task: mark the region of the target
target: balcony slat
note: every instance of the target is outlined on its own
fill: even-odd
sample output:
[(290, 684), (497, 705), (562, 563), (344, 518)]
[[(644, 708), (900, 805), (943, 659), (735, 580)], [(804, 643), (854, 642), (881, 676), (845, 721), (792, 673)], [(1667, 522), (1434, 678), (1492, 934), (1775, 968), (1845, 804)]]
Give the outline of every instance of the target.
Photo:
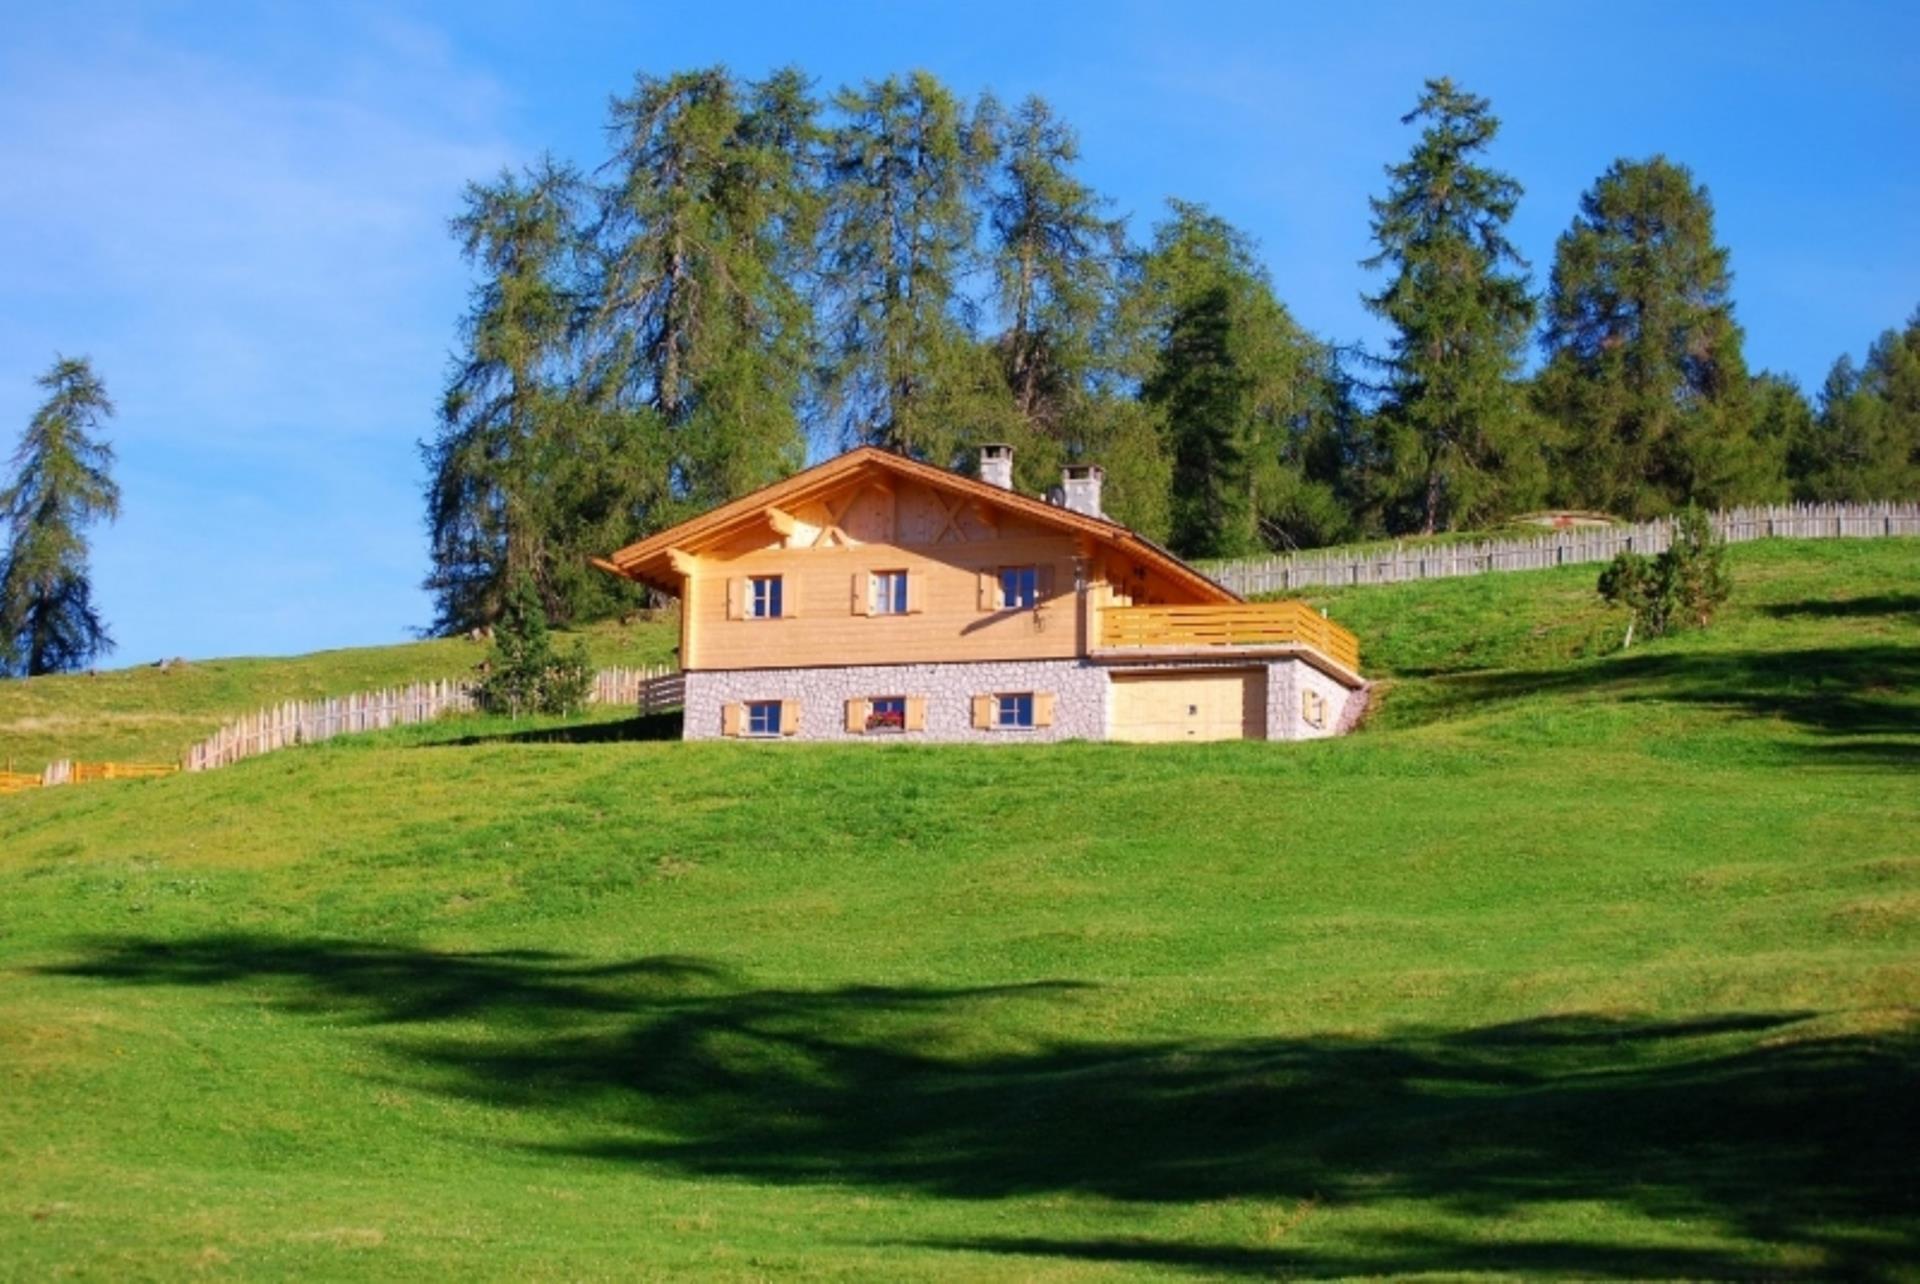
[(1359, 649), (1355, 635), (1324, 617), (1301, 601), (1247, 604), (1115, 607), (1101, 611), (1101, 640), (1105, 647), (1196, 647), (1242, 645), (1293, 645), (1310, 647), (1357, 674)]

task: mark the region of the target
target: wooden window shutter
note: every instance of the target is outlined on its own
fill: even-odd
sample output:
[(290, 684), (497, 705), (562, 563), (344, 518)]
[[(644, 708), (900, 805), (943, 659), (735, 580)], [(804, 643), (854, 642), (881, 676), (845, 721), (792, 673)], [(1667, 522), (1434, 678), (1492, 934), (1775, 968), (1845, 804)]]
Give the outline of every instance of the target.
[(1033, 725), (1039, 728), (1053, 725), (1055, 697), (1051, 692), (1038, 692), (1033, 695)]
[(851, 609), (854, 616), (870, 615), (871, 592), (870, 587), (870, 573), (866, 571), (853, 572), (851, 587)]
[(1036, 604), (1050, 600), (1054, 593), (1054, 566), (1044, 564), (1036, 567)]
[(907, 612), (912, 613), (920, 613), (924, 611), (927, 580), (925, 573), (917, 570), (907, 571)]
[(800, 730), (801, 712), (800, 702), (790, 699), (781, 701), (780, 710), (780, 735), (789, 737), (794, 735)]
[(980, 570), (978, 577), (978, 609), (983, 612), (989, 612), (999, 609), (998, 595), (999, 586), (997, 572), (991, 568)]
[(993, 695), (977, 695), (972, 698), (972, 726), (977, 729), (987, 729), (992, 727), (995, 699)]
[(726, 618), (732, 620), (745, 618), (747, 597), (749, 589), (746, 580), (741, 577), (729, 577), (726, 582)]
[(743, 706), (738, 703), (726, 703), (722, 709), (722, 734), (727, 737), (738, 737), (741, 733), (743, 721)]
[(781, 597), (780, 618), (796, 618), (801, 614), (799, 609), (801, 589), (800, 577), (789, 572), (781, 576)]
[(861, 699), (849, 699), (846, 703), (846, 731), (850, 733), (864, 733), (870, 706), (868, 701)]
[(922, 697), (906, 697), (905, 705), (904, 731), (924, 731), (926, 724), (926, 699)]

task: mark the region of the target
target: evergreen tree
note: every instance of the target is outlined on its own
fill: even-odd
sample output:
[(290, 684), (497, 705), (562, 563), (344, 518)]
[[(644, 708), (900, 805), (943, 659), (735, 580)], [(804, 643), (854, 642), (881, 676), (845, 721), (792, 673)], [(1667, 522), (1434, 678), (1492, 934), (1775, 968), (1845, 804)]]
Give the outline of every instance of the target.
[(1330, 500), (1330, 492), (1307, 479), (1303, 465), (1308, 429), (1325, 355), (1280, 304), (1246, 237), (1203, 207), (1174, 201), (1171, 218), (1159, 227), (1128, 305), (1129, 323), (1144, 336), (1151, 353), (1142, 386), (1142, 400), (1159, 418), (1170, 462), (1169, 537), (1175, 550), (1187, 556), (1228, 557), (1266, 548), (1268, 525)]
[(1658, 156), (1644, 162), (1617, 161), (1582, 198), (1580, 213), (1557, 244), (1543, 342), (1549, 359), (1540, 379), (1541, 404), (1564, 432), (1556, 470), (1569, 502), (1635, 517), (1657, 514), (1690, 502), (1718, 506), (1763, 497), (1778, 469), (1754, 441), (1749, 381), (1742, 354), (1742, 334), (1733, 317), (1727, 251), (1715, 241), (1711, 200), (1687, 169)]
[(998, 176), (987, 198), (994, 286), (992, 304), (1005, 327), (996, 345), (1019, 428), (1015, 463), (1033, 490), (1056, 478), (1061, 462), (1091, 459), (1117, 429), (1116, 399), (1095, 396), (1100, 377), (1102, 329), (1116, 294), (1117, 269), (1126, 250), (1123, 223), (1103, 217), (1100, 198), (1072, 173), (1080, 154), (1074, 132), (1039, 98), (1028, 98), (1000, 123)]
[(1426, 122), (1407, 161), (1388, 167), (1389, 193), (1370, 202), (1377, 253), (1363, 265), (1394, 272), (1390, 284), (1365, 302), (1395, 327), (1376, 446), (1391, 493), (1384, 498), (1393, 524), (1431, 531), (1475, 525), (1537, 503), (1545, 484), (1537, 432), (1514, 383), (1534, 313), (1524, 264), (1505, 232), (1523, 190), (1514, 179), (1477, 162), (1500, 128), (1486, 101), (1443, 79), (1429, 81), (1405, 123)]
[(828, 133), (827, 212), (822, 249), (827, 345), (823, 392), (846, 440), (887, 446), (942, 465), (956, 462), (967, 430), (1002, 435), (1013, 425), (994, 357), (972, 334), (972, 308), (962, 289), (963, 277), (975, 266), (978, 213), (974, 202), (992, 160), (995, 107), (987, 101), (970, 111), (942, 84), (926, 71), (841, 90), (834, 101), (840, 119)]
[(816, 105), (801, 74), (789, 68), (760, 83), (743, 83), (719, 67), (661, 77), (640, 75), (631, 96), (613, 102), (614, 180), (604, 195), (596, 292), (593, 393), (604, 403), (653, 411), (669, 436), (671, 493), (678, 511), (703, 510), (798, 468), (805, 454), (798, 409), (813, 335), (803, 278), (818, 211), (811, 177), (816, 161)]
[(553, 715), (571, 713), (583, 707), (594, 678), (584, 641), (579, 639), (565, 656), (555, 653), (540, 597), (529, 574), (516, 573), (509, 586), (488, 672), (476, 692), (483, 708), (517, 717), (524, 713)]
[(114, 452), (98, 434), (115, 410), (87, 358), (59, 358), (38, 383), (49, 395), (32, 417), (12, 461), (13, 481), (0, 495), (0, 517), (5, 523), (8, 541), (4, 563), (0, 563), (0, 673), (36, 675), (79, 669), (113, 648), (112, 640), (92, 600), (85, 526), (102, 518), (112, 521), (119, 512), (119, 489), (110, 475)]
[(428, 472), (427, 519), (432, 566), (425, 585), (435, 597), (435, 632), (456, 632), (493, 623), (502, 609), (508, 582), (527, 574), (554, 613), (564, 612), (553, 577), (559, 551), (551, 544), (542, 513), (554, 456), (545, 430), (564, 399), (570, 325), (579, 302), (571, 278), (577, 246), (574, 218), (580, 187), (575, 173), (549, 160), (519, 176), (504, 172), (494, 184), (469, 184), (463, 212), (451, 223), (466, 258), (484, 271), (462, 326), (464, 345), (443, 400), (440, 427), (433, 441), (421, 447)]
[(1867, 500), (1909, 498), (1920, 492), (1920, 313), (1918, 309), (1903, 331), (1886, 331), (1872, 344), (1864, 368), (1857, 369), (1846, 355), (1837, 360), (1823, 388), (1818, 420), (1790, 452), (1789, 465), (1796, 497), (1809, 500)]
[(1814, 411), (1797, 382), (1789, 376), (1763, 371), (1750, 381), (1750, 397), (1754, 448), (1761, 467), (1749, 499), (1755, 502), (1778, 502), (1787, 498), (1790, 490), (1788, 471), (1796, 451), (1803, 450), (1815, 431)]

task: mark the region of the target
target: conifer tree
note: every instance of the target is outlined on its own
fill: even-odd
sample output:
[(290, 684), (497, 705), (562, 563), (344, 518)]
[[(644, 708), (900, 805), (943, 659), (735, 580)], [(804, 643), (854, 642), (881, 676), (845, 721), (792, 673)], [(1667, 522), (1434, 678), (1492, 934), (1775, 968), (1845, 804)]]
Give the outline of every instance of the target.
[(435, 599), (435, 632), (457, 632), (496, 621), (512, 577), (528, 575), (553, 613), (565, 614), (552, 574), (557, 556), (543, 511), (551, 497), (548, 481), (556, 459), (546, 428), (566, 395), (570, 327), (579, 302), (574, 280), (579, 179), (571, 170), (548, 159), (519, 176), (504, 172), (493, 184), (471, 183), (452, 228), (466, 258), (483, 271), (462, 326), (464, 348), (450, 377), (435, 438), (421, 447), (428, 473), (426, 493), (431, 569), (425, 585)]
[(1115, 431), (1115, 399), (1096, 395), (1103, 375), (1102, 328), (1115, 296), (1117, 271), (1125, 252), (1124, 225), (1103, 215), (1101, 199), (1072, 173), (1080, 154), (1075, 134), (1042, 99), (1030, 96), (1001, 121), (996, 178), (986, 199), (994, 286), (992, 302), (1005, 327), (998, 340), (999, 357), (1019, 426), (1017, 467), (1031, 489), (1057, 478), (1060, 463), (1099, 455)]
[(1477, 524), (1536, 503), (1545, 485), (1537, 431), (1515, 384), (1534, 311), (1523, 263), (1505, 232), (1523, 190), (1516, 181), (1478, 161), (1500, 129), (1487, 101), (1441, 79), (1429, 81), (1405, 124), (1425, 123), (1408, 160), (1388, 168), (1388, 195), (1371, 201), (1373, 235), (1379, 251), (1363, 265), (1391, 270), (1394, 278), (1366, 304), (1394, 327), (1376, 446), (1392, 493), (1384, 498), (1392, 523), (1426, 532)]
[(631, 94), (612, 103), (613, 179), (603, 198), (592, 344), (594, 351), (593, 393), (604, 403), (652, 411), (668, 434), (673, 499), (678, 512), (710, 507), (792, 471), (805, 456), (798, 409), (813, 335), (803, 278), (818, 212), (811, 175), (816, 162), (816, 105), (801, 74), (788, 68), (759, 83), (740, 82), (721, 66), (662, 77), (640, 74)]
[(1265, 548), (1268, 523), (1284, 523), (1303, 504), (1324, 503), (1329, 494), (1308, 481), (1302, 468), (1305, 439), (1325, 352), (1294, 321), (1276, 297), (1247, 237), (1202, 207), (1176, 201), (1144, 261), (1127, 312), (1152, 352), (1142, 385), (1142, 401), (1158, 415), (1170, 460), (1169, 537), (1175, 550), (1187, 556), (1226, 557)]
[(1011, 418), (992, 352), (973, 335), (973, 309), (961, 286), (976, 262), (977, 197), (992, 159), (995, 107), (989, 100), (970, 110), (933, 76), (923, 71), (842, 90), (833, 101), (840, 118), (828, 134), (826, 222), (822, 247), (826, 346), (823, 391), (844, 440), (887, 446), (940, 464), (956, 463), (966, 431), (1004, 434)]
[(1819, 417), (1789, 454), (1795, 497), (1811, 500), (1867, 500), (1909, 498), (1920, 492), (1920, 309), (1902, 331), (1886, 330), (1870, 348), (1864, 368), (1856, 368), (1848, 356), (1838, 358), (1823, 388)]
[(113, 448), (98, 435), (115, 408), (87, 358), (59, 358), (37, 382), (49, 395), (33, 416), (11, 461), (13, 480), (0, 495), (0, 521), (4, 521), (7, 539), (4, 563), (0, 563), (0, 674), (40, 675), (81, 668), (113, 648), (111, 637), (93, 602), (85, 527), (99, 519), (114, 520), (119, 512), (119, 490), (111, 475)]
[(1751, 390), (1742, 352), (1742, 333), (1733, 316), (1727, 251), (1714, 240), (1712, 201), (1686, 168), (1657, 155), (1646, 162), (1617, 161), (1582, 198), (1580, 213), (1557, 244), (1543, 338), (1548, 361), (1539, 381), (1542, 407), (1561, 427), (1556, 469), (1565, 499), (1579, 505), (1643, 518), (1693, 502), (1712, 507), (1764, 497), (1779, 469), (1754, 439)]

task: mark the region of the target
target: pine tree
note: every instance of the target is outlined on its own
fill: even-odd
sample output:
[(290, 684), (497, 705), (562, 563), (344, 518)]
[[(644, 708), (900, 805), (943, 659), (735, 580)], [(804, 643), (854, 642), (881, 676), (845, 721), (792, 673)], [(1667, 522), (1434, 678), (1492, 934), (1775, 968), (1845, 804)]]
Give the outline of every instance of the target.
[(8, 539), (4, 563), (0, 563), (0, 673), (36, 675), (79, 669), (113, 648), (111, 637), (93, 602), (85, 527), (98, 519), (114, 520), (119, 512), (119, 488), (110, 475), (114, 451), (98, 434), (115, 411), (103, 385), (86, 358), (59, 358), (38, 383), (49, 395), (32, 417), (12, 461), (13, 482), (0, 494), (0, 520), (4, 520)]
[(881, 445), (941, 464), (956, 463), (966, 430), (1000, 435), (1013, 425), (992, 351), (973, 336), (972, 307), (961, 286), (976, 261), (977, 197), (993, 157), (994, 104), (986, 101), (970, 111), (930, 73), (918, 72), (840, 91), (833, 102), (840, 118), (828, 134), (827, 213), (822, 250), (827, 344), (823, 391), (845, 440)]
[(1753, 410), (1740, 330), (1733, 317), (1727, 251), (1714, 240), (1712, 201), (1686, 168), (1659, 156), (1644, 162), (1617, 161), (1582, 198), (1580, 213), (1557, 244), (1543, 342), (1549, 361), (1539, 380), (1542, 407), (1562, 428), (1557, 472), (1568, 502), (1637, 517), (1660, 514), (1689, 502), (1718, 506), (1764, 497), (1779, 470), (1753, 436)]
[(483, 708), (517, 717), (524, 713), (557, 715), (575, 712), (584, 706), (594, 678), (583, 640), (578, 640), (565, 656), (554, 652), (543, 606), (530, 576), (516, 573), (509, 586), (488, 672), (476, 692)]
[(1870, 348), (1864, 368), (1858, 368), (1844, 355), (1837, 360), (1823, 388), (1818, 419), (1791, 451), (1789, 461), (1796, 497), (1811, 500), (1867, 500), (1909, 498), (1920, 492), (1920, 313), (1918, 309), (1903, 331), (1885, 331)]
[(1158, 415), (1170, 460), (1169, 538), (1176, 551), (1189, 556), (1220, 557), (1241, 555), (1267, 547), (1267, 524), (1286, 521), (1315, 489), (1302, 470), (1305, 442), (1325, 353), (1293, 320), (1276, 297), (1247, 237), (1202, 207), (1175, 201), (1142, 265), (1127, 311), (1127, 324), (1141, 334), (1151, 355), (1141, 386), (1142, 401)]
[(1499, 132), (1488, 102), (1443, 79), (1429, 81), (1405, 123), (1426, 122), (1408, 161), (1388, 167), (1388, 195), (1371, 201), (1373, 237), (1379, 248), (1363, 265), (1393, 270), (1392, 282), (1365, 302), (1395, 327), (1376, 447), (1395, 493), (1386, 498), (1393, 522), (1426, 531), (1479, 524), (1536, 503), (1545, 485), (1537, 431), (1515, 384), (1534, 311), (1523, 263), (1505, 231), (1523, 191), (1515, 179), (1476, 162)]
[(651, 410), (668, 433), (673, 500), (678, 511), (703, 510), (796, 469), (805, 455), (798, 409), (813, 339), (803, 279), (818, 213), (811, 173), (817, 163), (816, 105), (801, 74), (789, 68), (760, 83), (739, 82), (722, 66), (663, 77), (640, 75), (630, 96), (613, 101), (610, 130), (616, 141), (613, 181), (603, 196), (592, 342), (594, 354), (593, 392), (606, 404)]
[(557, 550), (551, 545), (543, 511), (554, 456), (545, 429), (565, 397), (569, 332), (579, 300), (571, 278), (578, 245), (574, 226), (580, 184), (574, 172), (549, 160), (518, 177), (505, 172), (493, 184), (470, 183), (463, 212), (451, 223), (466, 258), (484, 271), (462, 326), (464, 348), (448, 384), (436, 438), (421, 447), (429, 476), (426, 494), (432, 568), (425, 585), (434, 596), (436, 632), (456, 632), (493, 623), (502, 611), (508, 582), (527, 574), (556, 615), (566, 610), (553, 583)]

